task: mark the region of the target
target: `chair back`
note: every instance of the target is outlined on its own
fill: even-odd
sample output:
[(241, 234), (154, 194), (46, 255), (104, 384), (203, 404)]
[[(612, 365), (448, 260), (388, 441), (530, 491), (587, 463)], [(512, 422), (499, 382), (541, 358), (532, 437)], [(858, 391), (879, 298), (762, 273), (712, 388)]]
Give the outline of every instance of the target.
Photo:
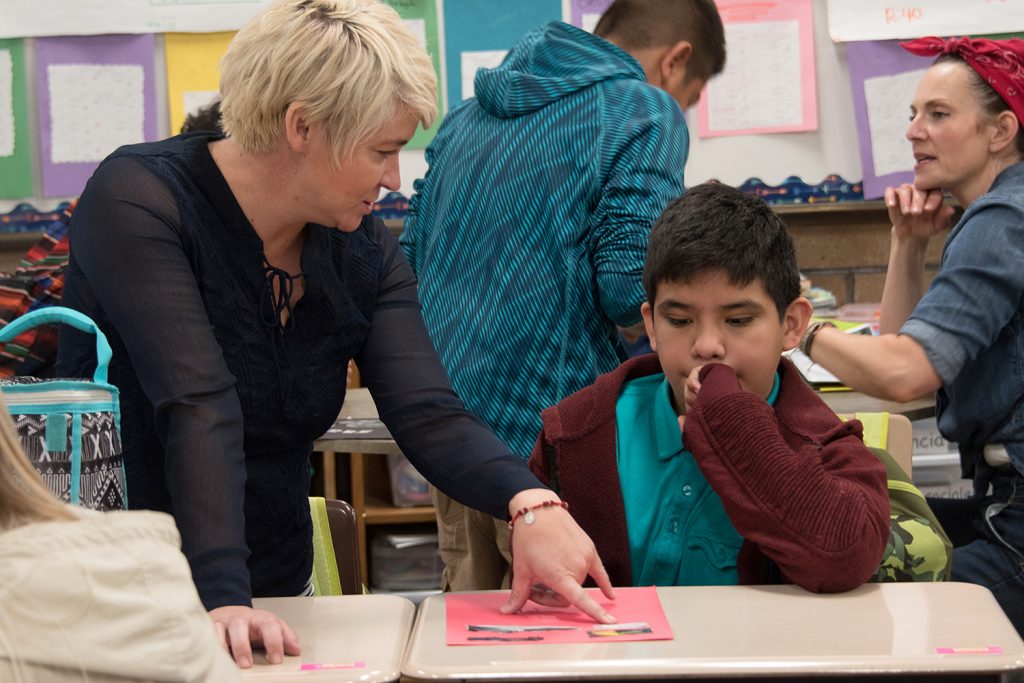
[(840, 414), (840, 418), (846, 420), (855, 418), (861, 421), (864, 427), (864, 442), (868, 447), (884, 449), (899, 465), (910, 479), (912, 472), (913, 438), (911, 421), (905, 416), (901, 414), (884, 413), (868, 413)]
[(313, 579), (315, 595), (357, 595), (363, 593), (363, 583), (359, 562), (356, 516), (350, 504), (344, 501), (317, 497), (309, 497), (313, 527), (314, 568)]

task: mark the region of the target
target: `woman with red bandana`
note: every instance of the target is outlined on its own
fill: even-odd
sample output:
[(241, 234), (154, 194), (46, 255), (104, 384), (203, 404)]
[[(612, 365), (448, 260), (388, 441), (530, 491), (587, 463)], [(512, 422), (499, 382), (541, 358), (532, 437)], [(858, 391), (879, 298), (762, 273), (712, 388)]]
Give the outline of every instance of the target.
[[(923, 38), (902, 45), (917, 55), (940, 55), (922, 77), (912, 101), (910, 122), (906, 135), (913, 148), (915, 182), (886, 190), (885, 201), (892, 222), (890, 260), (883, 294), (879, 338), (844, 334), (823, 324), (811, 325), (801, 348), (852, 388), (886, 399), (907, 401), (936, 391), (939, 432), (959, 445), (963, 474), (974, 479), (974, 497), (961, 506), (947, 509), (972, 519), (970, 525), (940, 514), (945, 529), (963, 528), (955, 537), (952, 579), (988, 586), (1020, 633), (1024, 633), (1024, 415), (1024, 162), (1024, 40), (1007, 40)], [(954, 210), (943, 202), (943, 190), (951, 195), (965, 211), (945, 240), (939, 272), (925, 291), (922, 268), (929, 238), (949, 228)]]

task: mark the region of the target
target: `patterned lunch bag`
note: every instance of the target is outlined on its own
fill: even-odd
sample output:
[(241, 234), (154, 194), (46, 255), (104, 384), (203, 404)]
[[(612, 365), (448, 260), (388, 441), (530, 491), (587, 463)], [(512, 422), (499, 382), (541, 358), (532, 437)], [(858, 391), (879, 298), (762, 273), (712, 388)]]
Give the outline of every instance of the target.
[(90, 318), (72, 309), (55, 306), (25, 314), (0, 329), (0, 342), (6, 342), (39, 325), (63, 323), (96, 335), (97, 368), (92, 379), (44, 379), (22, 376), (0, 379), (0, 392), (15, 423), (24, 451), (47, 486), (57, 497), (67, 502), (98, 510), (125, 509), (127, 505), (125, 478), (120, 432), (119, 391), (107, 382), (108, 367), (112, 356), (111, 348), (105, 336)]

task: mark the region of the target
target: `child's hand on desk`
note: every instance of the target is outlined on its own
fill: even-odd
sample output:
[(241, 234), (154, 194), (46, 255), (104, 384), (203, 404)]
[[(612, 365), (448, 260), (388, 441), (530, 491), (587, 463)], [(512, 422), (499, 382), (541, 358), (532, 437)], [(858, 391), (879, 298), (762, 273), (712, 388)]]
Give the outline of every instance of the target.
[(600, 623), (614, 623), (615, 619), (580, 586), (588, 575), (593, 577), (597, 585), (609, 599), (614, 599), (615, 595), (607, 573), (590, 538), (576, 523), (567, 511), (557, 504), (547, 507), (536, 507), (539, 503), (558, 500), (554, 493), (546, 489), (530, 489), (519, 492), (509, 503), (510, 514), (531, 507), (534, 517), (521, 516), (514, 524), (510, 550), (513, 562), (511, 594), (509, 600), (500, 610), (505, 614), (517, 612), (530, 600), (549, 606), (574, 606)]
[(209, 611), (222, 647), (232, 655), (239, 668), (246, 669), (253, 665), (252, 645), (261, 646), (265, 649), (267, 659), (272, 664), (280, 663), (283, 659), (283, 655), (297, 655), (301, 653), (298, 637), (285, 622), (270, 612), (245, 606), (223, 606)]

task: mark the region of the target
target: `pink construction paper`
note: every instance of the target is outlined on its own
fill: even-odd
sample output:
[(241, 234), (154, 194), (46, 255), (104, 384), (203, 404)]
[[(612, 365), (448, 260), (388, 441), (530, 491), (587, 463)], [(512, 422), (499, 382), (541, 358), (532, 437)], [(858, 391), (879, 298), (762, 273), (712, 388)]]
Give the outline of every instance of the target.
[(305, 663), (300, 666), (300, 671), (320, 671), (333, 670), (356, 669), (366, 668), (365, 662), (358, 662), (326, 663)]
[[(651, 633), (594, 637), (588, 634), (592, 631), (599, 631), (602, 626), (576, 608), (555, 608), (529, 603), (518, 614), (502, 615), (498, 609), (508, 601), (509, 591), (478, 593), (450, 593), (446, 595), (447, 645), (507, 645), (659, 640), (672, 640), (673, 636), (655, 587), (617, 588), (615, 601), (607, 599), (599, 589), (587, 589), (589, 594), (622, 624), (643, 622), (650, 626)], [(508, 633), (467, 630), (470, 624), (480, 625), (573, 627), (573, 630), (535, 631)], [(469, 640), (470, 637), (484, 637), (488, 636), (506, 636), (510, 638), (538, 636), (543, 640), (520, 641), (512, 640)]]
[(721, 136), (806, 131), (817, 129), (816, 82), (816, 63), (813, 38), (813, 9), (812, 0), (780, 0), (772, 2), (749, 2), (742, 0), (716, 0), (724, 24), (739, 23), (794, 21), (798, 22), (800, 79), (802, 83), (801, 100), (801, 123), (797, 125), (743, 128), (739, 129), (714, 129), (710, 126), (708, 108), (708, 89), (705, 89), (698, 104), (697, 121), (699, 135), (703, 138)]

